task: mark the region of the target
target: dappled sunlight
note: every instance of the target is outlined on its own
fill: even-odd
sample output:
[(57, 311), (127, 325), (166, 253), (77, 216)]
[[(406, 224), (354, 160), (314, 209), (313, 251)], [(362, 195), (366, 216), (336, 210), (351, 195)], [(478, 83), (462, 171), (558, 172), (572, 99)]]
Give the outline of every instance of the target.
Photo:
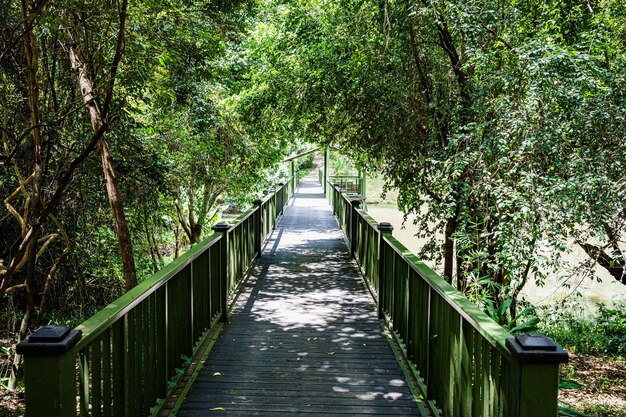
[[(268, 404), (286, 414), (311, 410), (312, 404), (324, 415), (330, 405), (343, 414), (387, 414), (390, 404), (403, 410), (400, 414), (419, 415), (414, 400), (388, 342), (381, 329), (373, 303), (363, 284), (356, 265), (351, 258), (344, 239), (319, 186), (309, 180), (301, 182), (298, 194), (287, 207), (276, 230), (268, 240), (261, 258), (257, 261), (247, 285), (205, 365), (201, 375), (203, 402), (218, 408), (244, 410), (246, 404), (254, 404), (262, 409)], [(196, 381), (190, 397), (198, 385)]]

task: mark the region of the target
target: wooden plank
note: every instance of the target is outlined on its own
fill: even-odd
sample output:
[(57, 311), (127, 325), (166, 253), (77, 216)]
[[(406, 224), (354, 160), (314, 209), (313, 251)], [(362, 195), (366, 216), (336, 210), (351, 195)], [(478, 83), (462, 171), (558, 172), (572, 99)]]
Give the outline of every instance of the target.
[[(228, 414), (254, 415), (291, 414), (326, 415), (420, 415), (418, 406), (377, 318), (376, 311), (355, 264), (351, 262), (342, 235), (320, 190), (303, 181), (293, 204), (286, 208), (282, 219), (269, 239), (230, 318), (177, 414), (181, 416), (202, 416), (221, 406)], [(406, 326), (407, 316), (404, 307), (399, 312), (405, 315), (397, 320), (399, 325)], [(408, 287), (409, 270), (402, 271), (407, 276), (400, 283)]]

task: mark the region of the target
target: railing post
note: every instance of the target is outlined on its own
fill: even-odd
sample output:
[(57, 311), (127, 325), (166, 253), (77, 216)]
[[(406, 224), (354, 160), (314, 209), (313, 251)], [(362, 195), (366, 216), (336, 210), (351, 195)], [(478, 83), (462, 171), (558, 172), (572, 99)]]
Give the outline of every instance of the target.
[(66, 326), (43, 326), (17, 345), (17, 353), (24, 356), (24, 368), (26, 417), (76, 417), (76, 395), (77, 391), (76, 376), (76, 352), (73, 348), (82, 336), (81, 331), (73, 330)]
[(323, 177), (324, 181), (323, 186), (324, 193), (326, 196), (328, 189), (328, 182), (329, 166), (328, 166), (330, 158), (330, 149), (326, 148), (324, 152), (324, 170)]
[(385, 296), (386, 278), (386, 272), (384, 244), (383, 236), (391, 236), (394, 228), (389, 222), (382, 222), (377, 225), (378, 235), (378, 255), (377, 253), (378, 261), (378, 297), (377, 304), (378, 318), (382, 319), (384, 315), (384, 305), (383, 307)]
[(262, 199), (257, 199), (253, 201), (253, 205), (257, 207), (254, 217), (254, 246), (257, 258), (261, 258), (262, 238), (262, 229), (263, 231), (262, 224), (263, 220), (262, 211)]
[(283, 184), (282, 182), (278, 184), (277, 197), (277, 205), (276, 218), (277, 216), (283, 213), (284, 203), (284, 182)]
[(293, 192), (295, 192), (296, 182), (296, 177), (295, 160), (292, 160), (291, 163), (290, 172), (291, 170), (291, 185)]
[(517, 397), (517, 410), (509, 414), (521, 417), (553, 417), (557, 415), (558, 404), (559, 364), (568, 362), (568, 354), (562, 347), (543, 335), (535, 334), (523, 334), (506, 340), (506, 345), (512, 353), (516, 362), (511, 376), (514, 380), (513, 385), (517, 389), (512, 394)]
[(221, 223), (213, 226), (211, 230), (222, 234), (219, 244), (220, 262), (219, 283), (220, 281), (220, 308), (221, 310), (220, 321), (226, 322), (228, 318), (228, 275), (229, 271), (230, 255), (228, 247), (228, 232), (231, 226)]
[(351, 204), (350, 219), (349, 237), (350, 241), (350, 251), (351, 257), (354, 257), (355, 252), (356, 248), (357, 236), (357, 218), (358, 214), (357, 210), (363, 200), (360, 195), (356, 195), (351, 197), (350, 204)]
[(361, 176), (359, 186), (360, 191), (359, 192), (365, 199), (367, 196), (367, 177), (365, 169), (361, 172)]

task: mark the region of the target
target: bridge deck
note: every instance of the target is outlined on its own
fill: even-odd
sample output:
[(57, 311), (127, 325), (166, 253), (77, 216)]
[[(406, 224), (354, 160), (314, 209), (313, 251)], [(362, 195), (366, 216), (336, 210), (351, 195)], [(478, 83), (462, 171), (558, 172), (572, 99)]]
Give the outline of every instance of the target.
[(318, 182), (310, 175), (301, 182), (299, 190), (267, 244), (233, 313), (178, 412), (177, 416), (202, 416), (217, 412), (233, 415), (377, 415), (420, 415), (418, 405), (406, 383), (403, 373), (377, 319), (373, 304), (363, 285), (356, 266), (350, 259), (349, 253)]

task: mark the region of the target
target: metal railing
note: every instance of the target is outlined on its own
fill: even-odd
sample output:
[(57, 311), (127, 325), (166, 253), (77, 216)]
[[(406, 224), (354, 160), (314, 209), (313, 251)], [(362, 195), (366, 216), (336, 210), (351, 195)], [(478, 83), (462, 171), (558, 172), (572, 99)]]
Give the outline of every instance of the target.
[(555, 417), (557, 413), (558, 372), (559, 363), (567, 361), (567, 353), (549, 339), (538, 335), (522, 335), (515, 338), (421, 261), (392, 236), (393, 227), (387, 223), (379, 224), (358, 206), (362, 200), (349, 195), (335, 185), (329, 184), (328, 197), (340, 226), (348, 238), (350, 250), (360, 267), (364, 279), (375, 299), (379, 315), (396, 339), (404, 356), (408, 360), (412, 372), (428, 396), (445, 416)]
[(59, 326), (47, 326), (37, 331), (18, 346), (18, 350), (25, 355), (26, 415), (30, 417), (90, 416), (99, 417), (145, 416), (158, 413), (172, 389), (184, 375), (183, 371), (206, 338), (216, 330), (219, 323), (227, 319), (229, 305), (254, 261), (260, 254), (263, 243), (275, 227), (277, 219), (294, 191), (295, 182), (291, 178), (263, 199), (255, 201), (255, 207), (238, 217), (232, 225), (221, 224), (214, 227), (215, 233), (125, 294), (73, 330)]

